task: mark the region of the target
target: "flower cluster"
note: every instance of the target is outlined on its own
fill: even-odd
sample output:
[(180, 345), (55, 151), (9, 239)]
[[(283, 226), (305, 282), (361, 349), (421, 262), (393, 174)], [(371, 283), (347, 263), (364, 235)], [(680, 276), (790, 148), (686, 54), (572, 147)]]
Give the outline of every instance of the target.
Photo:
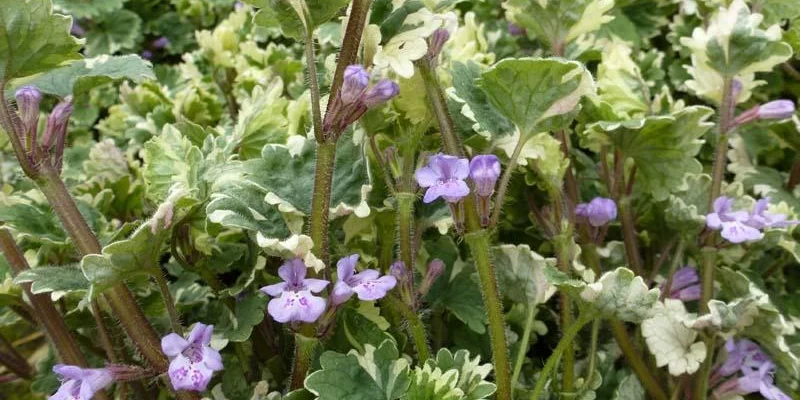
[(769, 228), (784, 228), (794, 224), (800, 223), (800, 221), (788, 221), (785, 214), (766, 213), (770, 198), (765, 198), (757, 201), (751, 212), (732, 210), (734, 199), (722, 196), (713, 201), (713, 212), (706, 215), (706, 223), (709, 229), (720, 230), (722, 237), (733, 243), (739, 243), (763, 239), (763, 230)]
[(478, 199), (478, 209), (484, 224), (488, 224), (490, 199), (494, 192), (495, 186), (501, 172), (500, 162), (495, 155), (478, 155), (469, 160), (439, 153), (430, 157), (427, 165), (417, 170), (415, 176), (420, 187), (427, 188), (423, 199), (424, 203), (430, 203), (441, 197), (450, 205), (457, 227), (462, 218), (457, 205), (461, 199), (470, 194), (470, 189), (466, 182), (467, 177), (473, 182), (475, 193)]
[(370, 76), (366, 69), (360, 65), (350, 65), (345, 69), (343, 82), (341, 88), (325, 116), (323, 123), (323, 131), (327, 134), (339, 134), (364, 114), (368, 109), (377, 107), (397, 96), (399, 92), (399, 86), (393, 81), (386, 79), (380, 81), (371, 87), (369, 86)]
[(581, 203), (576, 206), (575, 211), (576, 216), (581, 219), (588, 222), (592, 227), (602, 227), (617, 217), (617, 208), (615, 202), (611, 199), (599, 197), (596, 197), (588, 203)]
[[(293, 322), (305, 322), (309, 323), (317, 321), (326, 310), (327, 300), (314, 294), (322, 291), (330, 282), (326, 280), (306, 278), (307, 268), (301, 259), (297, 258), (288, 261), (279, 268), (278, 274), (285, 281), (264, 287), (260, 290), (270, 296), (274, 297), (268, 304), (267, 310), (275, 320), (282, 323)], [(338, 279), (329, 298), (331, 305), (335, 307), (345, 302), (354, 294), (361, 300), (368, 301), (382, 299), (397, 283), (397, 278), (393, 275), (380, 276), (380, 271), (369, 269), (356, 273), (355, 268), (359, 259), (359, 254), (354, 254), (339, 260), (337, 264), (337, 275)]]
[[(766, 355), (756, 343), (746, 339), (736, 341), (729, 339), (726, 343), (727, 359), (715, 368), (710, 379), (711, 383), (715, 384), (724, 378), (729, 378), (714, 389), (715, 398), (722, 398), (733, 395), (744, 395), (758, 392), (765, 398), (769, 400), (790, 400), (789, 396), (784, 393), (774, 384), (773, 377), (775, 366), (770, 357)], [(742, 376), (732, 376), (738, 373)]]
[(197, 323), (186, 339), (175, 333), (171, 333), (161, 339), (162, 352), (170, 359), (168, 374), (174, 390), (205, 391), (213, 373), (224, 369), (220, 353), (209, 345), (213, 331), (213, 325), (208, 325)]

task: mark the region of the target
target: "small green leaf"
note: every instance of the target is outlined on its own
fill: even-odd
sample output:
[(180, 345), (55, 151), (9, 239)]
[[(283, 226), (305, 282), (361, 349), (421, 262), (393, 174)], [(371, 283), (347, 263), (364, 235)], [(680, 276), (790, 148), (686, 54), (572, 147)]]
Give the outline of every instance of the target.
[(587, 285), (580, 294), (581, 299), (590, 303), (605, 315), (612, 316), (620, 320), (637, 323), (650, 316), (659, 299), (660, 292), (657, 288), (649, 289), (641, 277), (636, 275), (630, 270), (626, 268), (619, 268), (604, 274), (594, 283)]
[(452, 353), (448, 348), (441, 348), (434, 359), (429, 359), (425, 364), (446, 371), (457, 371), (457, 381), (455, 385), (463, 394), (461, 399), (468, 400), (476, 400), (488, 398), (496, 391), (496, 385), (486, 380), (493, 368), (491, 363), (480, 364), (480, 356), (470, 357), (469, 351), (462, 349)]
[(555, 259), (547, 259), (532, 251), (528, 245), (500, 245), (492, 248), (492, 258), (496, 267), (498, 283), (502, 293), (512, 301), (529, 305), (542, 304), (554, 294), (555, 290), (547, 281), (544, 275), (544, 266), (555, 267)]
[(29, 269), (20, 273), (14, 278), (14, 282), (18, 284), (25, 283), (31, 283), (31, 289), (32, 293), (36, 294), (52, 292), (57, 293), (81, 292), (89, 290), (89, 282), (77, 265), (66, 265), (54, 267), (40, 267)]
[(643, 387), (634, 374), (630, 374), (623, 379), (622, 380), (616, 390), (615, 389), (613, 400), (645, 400), (645, 392)]
[(352, 350), (346, 355), (339, 353), (327, 351), (321, 355), (320, 360), (321, 369), (308, 376), (305, 381), (305, 388), (318, 396), (320, 400), (338, 400), (342, 399), (359, 400), (376, 400), (380, 399), (391, 400), (396, 399), (405, 394), (410, 384), (409, 369), (408, 361), (404, 358), (400, 358), (396, 345), (393, 340), (386, 340), (377, 348), (370, 344), (365, 345), (365, 351), (361, 353)]
[(55, 69), (19, 83), (15, 82), (15, 85), (27, 84), (34, 85), (44, 92), (61, 97), (72, 95), (77, 96), (88, 92), (93, 88), (110, 82), (128, 79), (138, 83), (146, 79), (155, 79), (151, 64), (136, 55), (128, 55), (124, 56), (102, 56), (95, 58), (76, 61), (67, 66)]
[(94, 56), (98, 56), (106, 54), (112, 54), (122, 50), (133, 49), (140, 38), (142, 21), (139, 15), (129, 10), (124, 9), (111, 13), (99, 23), (89, 34), (87, 38), (86, 48), (87, 54)]
[(264, 319), (266, 306), (268, 299), (266, 296), (257, 294), (248, 297), (241, 301), (237, 302), (235, 315), (234, 324), (229, 330), (222, 332), (224, 337), (233, 342), (242, 342), (249, 339), (254, 327)]
[(8, 81), (15, 78), (21, 78), (50, 70), (72, 60), (80, 59), (81, 42), (69, 34), (72, 22), (70, 17), (52, 14), (51, 0), (0, 0), (0, 81)]
[(656, 363), (659, 367), (668, 366), (669, 373), (674, 376), (680, 376), (684, 374), (692, 374), (696, 372), (707, 355), (706, 345), (701, 341), (696, 341), (698, 333), (684, 325), (683, 321), (688, 315), (682, 302), (674, 299), (666, 299), (664, 306), (659, 308), (655, 315), (642, 322), (642, 334), (650, 351), (656, 357)]
[(53, 0), (54, 7), (59, 10), (72, 15), (77, 18), (82, 18), (93, 17), (110, 13), (121, 9), (127, 0)]
[(477, 80), (478, 86), (486, 92), (489, 100), (495, 108), (517, 126), (520, 131), (525, 135), (565, 128), (572, 120), (578, 110), (580, 99), (584, 96), (594, 92), (594, 83), (591, 75), (580, 63), (558, 59), (524, 58), (522, 59), (507, 59), (499, 62)]
[(426, 363), (422, 368), (416, 367), (411, 378), (411, 383), (404, 399), (411, 400), (457, 400), (465, 398), (462, 390), (457, 387), (458, 376), (458, 371), (454, 370), (444, 370)]
[(481, 129), (488, 131), (497, 137), (511, 133), (513, 129), (513, 127), (509, 120), (500, 113), (487, 99), (487, 94), (479, 89), (475, 84), (475, 80), (481, 76), (481, 70), (479, 65), (471, 61), (463, 63), (457, 61), (452, 64), (452, 68), (451, 72), (453, 80), (453, 87), (458, 97), (466, 103), (464, 107), (468, 107)]
[[(280, 23), (281, 29), (284, 35), (300, 40), (305, 39), (306, 33), (306, 24), (311, 32), (319, 26), (335, 17), (350, 1), (346, 0), (268, 0), (270, 7), (274, 10), (275, 16)], [(267, 2), (266, 0), (259, 0), (250, 2), (263, 9)], [(308, 19), (306, 22), (306, 17), (301, 14), (307, 14)]]
[(172, 125), (167, 124), (163, 128), (161, 134), (153, 138), (145, 144), (142, 154), (144, 161), (143, 175), (147, 189), (147, 196), (155, 202), (159, 203), (165, 200), (173, 186), (178, 186), (188, 190), (196, 190), (200, 177), (200, 169), (202, 165), (203, 155), (199, 148), (191, 143), (179, 130)]

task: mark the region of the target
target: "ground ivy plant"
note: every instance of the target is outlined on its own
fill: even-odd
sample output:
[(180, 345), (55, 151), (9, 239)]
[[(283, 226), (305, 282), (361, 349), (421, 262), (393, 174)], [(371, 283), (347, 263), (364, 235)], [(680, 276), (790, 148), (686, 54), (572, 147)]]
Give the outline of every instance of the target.
[(371, 400), (510, 399), (714, 400), (800, 398), (800, 237), (793, 232), (800, 221), (800, 124), (794, 104), (800, 92), (800, 0), (129, 0), (0, 0), (0, 339), (0, 398), (14, 400), (53, 399)]

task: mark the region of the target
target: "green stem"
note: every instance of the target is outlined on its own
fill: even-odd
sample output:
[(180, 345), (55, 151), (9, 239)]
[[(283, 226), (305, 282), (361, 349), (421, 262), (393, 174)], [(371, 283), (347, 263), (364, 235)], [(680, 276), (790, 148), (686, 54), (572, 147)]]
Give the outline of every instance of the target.
[(105, 323), (103, 319), (103, 314), (98, 304), (97, 300), (92, 300), (90, 304), (91, 313), (97, 325), (97, 330), (98, 338), (109, 362), (116, 364), (120, 362), (118, 358)]
[(310, 86), (313, 130), (317, 143), (322, 143), (326, 141), (322, 129), (322, 118), (320, 100), (320, 92), (317, 74), (313, 32), (307, 32), (305, 43), (306, 70)]
[[(505, 324), (502, 303), (497, 284), (495, 272), (490, 257), (489, 232), (482, 230), (473, 231), (465, 235), (465, 239), (471, 250), (478, 273), (483, 298), (489, 321), (489, 330), (497, 387), (497, 400), (510, 400), (512, 392), (510, 367), (507, 343), (505, 333)], [(465, 204), (466, 208), (474, 211), (474, 207), (470, 208)]]
[[(329, 99), (335, 99), (343, 83), (344, 73), (347, 66), (356, 63), (358, 56), (361, 40), (372, 0), (353, 0), (344, 35), (330, 91)], [(327, 112), (330, 108), (334, 101), (329, 101), (326, 111)]]
[(176, 308), (174, 299), (171, 294), (166, 280), (161, 270), (160, 269), (153, 272), (151, 275), (158, 287), (166, 307), (170, 319), (171, 327), (174, 333), (183, 336), (183, 331), (179, 314)]
[(0, 359), (0, 363), (17, 376), (22, 379), (29, 380), (33, 377), (33, 370), (25, 357), (21, 355), (5, 337), (0, 333)]
[(413, 236), (414, 210), (414, 203), (416, 199), (416, 195), (412, 193), (407, 193), (401, 192), (396, 194), (398, 212), (398, 227), (400, 260), (404, 262), (407, 268), (414, 270), (414, 254), (412, 240)]
[(626, 359), (637, 377), (651, 398), (655, 400), (667, 400), (668, 398), (658, 381), (650, 372), (650, 370), (645, 362), (640, 356), (644, 353), (636, 348), (632, 342), (629, 334), (623, 323), (615, 319), (611, 321), (612, 331), (616, 341)]
[(408, 324), (408, 331), (414, 343), (418, 353), (419, 365), (421, 365), (431, 357), (425, 327), (416, 311), (412, 309), (410, 305), (406, 303), (394, 296), (387, 296), (391, 304), (392, 302), (392, 307), (399, 311), (406, 320)]
[(295, 359), (290, 382), (290, 390), (294, 390), (303, 388), (305, 379), (311, 367), (311, 361), (316, 348), (319, 344), (319, 341), (315, 338), (310, 338), (300, 333), (295, 333), (295, 351), (294, 355)]
[(435, 117), (437, 119), (446, 153), (456, 156), (463, 156), (464, 154), (460, 141), (453, 127), (453, 123), (448, 110), (446, 101), (435, 71), (428, 62), (423, 59), (416, 63), (424, 83), (428, 100)]
[[(138, 306), (135, 298), (123, 282), (112, 287), (104, 294), (127, 334), (136, 345), (144, 358), (158, 371), (165, 371), (168, 366), (168, 362), (161, 350), (160, 339)], [(100, 243), (83, 218), (71, 196), (56, 170), (44, 162), (41, 166), (41, 174), (37, 180), (38, 185), (60, 219), (65, 229), (81, 254), (100, 254), (102, 249)]]
[(529, 308), (524, 328), (523, 335), (519, 343), (520, 343), (519, 349), (515, 361), (511, 381), (512, 385), (517, 383), (529, 346), (530, 337), (537, 310), (536, 305), (529, 305)]
[(637, 275), (643, 275), (642, 261), (639, 252), (638, 245), (638, 241), (635, 229), (635, 219), (630, 204), (630, 197), (624, 196), (618, 199), (618, 205), (620, 216), (624, 242), (624, 246), (628, 262)]
[(498, 222), (501, 214), (505, 196), (510, 180), (518, 161), (518, 159), (525, 143), (531, 138), (527, 133), (520, 133), (519, 141), (517, 143), (513, 151), (507, 166), (502, 176), (499, 184), (495, 201), (495, 205), (489, 226), (494, 227)]
[(585, 325), (593, 319), (591, 315), (583, 312), (578, 318), (564, 333), (556, 348), (548, 359), (540, 374), (530, 398), (532, 400), (538, 400), (542, 398), (542, 395), (549, 376), (554, 370), (556, 365), (561, 358), (567, 348), (570, 347), (575, 337)]
[(600, 319), (596, 319), (592, 322), (591, 341), (590, 346), (588, 366), (586, 372), (586, 377), (584, 383), (584, 388), (588, 388), (592, 381), (593, 377), (596, 367), (597, 351), (599, 338), (599, 334), (600, 328), (602, 322)]
[(329, 236), (329, 214), (333, 172), (335, 165), (336, 142), (318, 143), (317, 148), (315, 175), (310, 222), (310, 232), (314, 245), (313, 251), (315, 255), (321, 259), (325, 265), (328, 272), (329, 258), (328, 240)]

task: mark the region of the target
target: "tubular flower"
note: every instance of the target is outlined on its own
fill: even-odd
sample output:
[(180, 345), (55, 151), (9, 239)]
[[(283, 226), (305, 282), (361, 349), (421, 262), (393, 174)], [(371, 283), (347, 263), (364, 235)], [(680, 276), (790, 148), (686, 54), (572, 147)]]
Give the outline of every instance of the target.
[(371, 269), (367, 269), (359, 273), (355, 273), (355, 268), (359, 258), (359, 254), (354, 254), (341, 259), (337, 263), (337, 272), (338, 280), (334, 287), (331, 297), (332, 304), (336, 305), (344, 303), (355, 293), (360, 300), (370, 301), (383, 298), (389, 290), (393, 289), (397, 283), (397, 278), (392, 275), (381, 276), (379, 271)]
[(468, 177), (470, 171), (468, 159), (443, 154), (439, 153), (431, 157), (428, 162), (428, 165), (416, 171), (416, 179), (420, 187), (427, 188), (426, 192), (423, 199), (424, 203), (430, 203), (441, 197), (450, 203), (456, 202), (469, 194), (469, 188), (464, 180)]
[(161, 344), (163, 353), (169, 357), (170, 361), (168, 374), (174, 390), (205, 391), (213, 373), (223, 369), (222, 357), (218, 351), (210, 347), (210, 342), (213, 331), (213, 325), (207, 325), (197, 322), (186, 340), (174, 332), (162, 338)]
[(323, 290), (330, 283), (325, 280), (306, 278), (307, 268), (301, 259), (297, 258), (288, 261), (279, 268), (278, 273), (284, 282), (263, 287), (259, 290), (270, 296), (275, 297), (268, 304), (268, 313), (278, 322), (284, 323), (293, 321), (312, 322), (317, 320), (325, 310), (326, 304), (325, 299), (312, 295)]

